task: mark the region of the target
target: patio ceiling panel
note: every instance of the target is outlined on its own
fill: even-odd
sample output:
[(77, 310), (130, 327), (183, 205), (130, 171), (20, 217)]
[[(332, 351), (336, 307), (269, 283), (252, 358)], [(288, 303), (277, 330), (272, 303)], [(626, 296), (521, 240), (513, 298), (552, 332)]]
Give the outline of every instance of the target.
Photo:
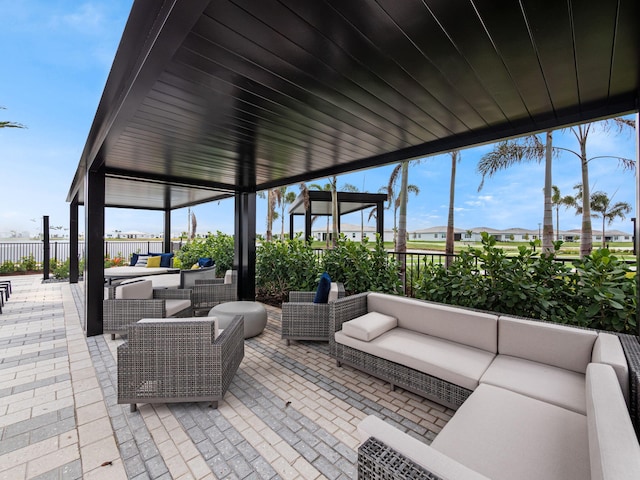
[[(224, 195), (230, 191), (249, 192), (441, 152), (498, 139), (637, 110), (639, 85), (638, 1), (634, 0), (523, 0), (514, 3), (491, 0), (377, 0), (300, 2), (293, 0), (180, 0), (161, 4), (153, 0), (136, 0), (68, 198), (81, 191), (86, 169), (104, 165), (107, 173), (169, 183), (193, 184), (195, 188), (219, 188)], [(152, 203), (156, 206), (176, 202), (157, 197)], [(121, 192), (135, 207), (138, 196)]]

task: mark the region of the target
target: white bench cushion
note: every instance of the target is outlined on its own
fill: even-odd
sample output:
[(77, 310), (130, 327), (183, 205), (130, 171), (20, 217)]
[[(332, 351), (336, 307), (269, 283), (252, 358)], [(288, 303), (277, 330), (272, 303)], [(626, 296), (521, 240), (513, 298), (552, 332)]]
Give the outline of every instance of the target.
[(366, 441), (370, 437), (375, 438), (429, 471), (444, 479), (451, 480), (488, 480), (486, 477), (472, 470), (392, 426), (375, 416), (371, 415), (360, 422), (358, 426), (358, 433), (362, 442)]
[(590, 478), (589, 449), (587, 434), (587, 420), (585, 416), (505, 389), (482, 383), (458, 410), (432, 443), (432, 447), (468, 467), (494, 480), (584, 480)]
[(497, 315), (488, 314), (440, 304), (426, 302), (405, 297), (376, 293), (370, 293), (367, 297), (367, 310), (383, 313), (397, 318), (399, 327), (469, 346), (485, 350), (492, 353), (497, 353)]
[(377, 312), (370, 312), (364, 315), (343, 323), (342, 330), (345, 335), (367, 342), (376, 338), (386, 332), (397, 326), (397, 318)]
[(145, 300), (153, 298), (153, 286), (150, 280), (138, 282), (117, 286), (115, 292), (115, 299), (143, 299)]
[(362, 341), (346, 335), (341, 331), (336, 332), (335, 337), (336, 342), (414, 369), (471, 390), (477, 387), (480, 379), (494, 358), (493, 354), (489, 352), (439, 338), (421, 334), (404, 328), (397, 327), (368, 342)]
[(328, 297), (328, 302), (333, 302), (339, 299), (339, 288), (337, 283), (333, 281), (330, 285), (330, 289)]
[(169, 317), (175, 315), (181, 311), (185, 309), (190, 307), (191, 303), (189, 299), (166, 299), (165, 302), (166, 316)]
[(583, 414), (586, 414), (585, 391), (585, 376), (579, 373), (540, 363), (515, 357), (499, 354), (481, 378), (480, 382), (500, 387)]
[(587, 366), (591, 361), (593, 346), (597, 337), (597, 332), (569, 327), (561, 325), (501, 316), (498, 322), (498, 352), (502, 354), (517, 357), (558, 367), (584, 374)]
[(602, 364), (592, 363), (587, 367), (586, 382), (586, 394), (589, 444), (592, 480), (637, 480), (640, 476), (640, 448), (614, 371), (611, 366)]

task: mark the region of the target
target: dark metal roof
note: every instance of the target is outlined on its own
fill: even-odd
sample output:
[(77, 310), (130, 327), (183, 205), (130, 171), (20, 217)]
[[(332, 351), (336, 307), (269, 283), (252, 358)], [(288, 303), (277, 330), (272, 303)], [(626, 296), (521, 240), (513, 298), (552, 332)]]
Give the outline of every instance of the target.
[[(386, 194), (377, 194), (354, 192), (337, 192), (339, 213), (342, 215), (362, 210), (380, 205), (387, 201), (388, 197)], [(308, 208), (311, 216), (332, 216), (332, 193), (329, 191), (320, 191), (308, 190)], [(300, 194), (290, 206), (289, 211), (289, 215), (305, 215), (307, 211), (305, 207), (305, 199), (303, 194)]]
[[(107, 197), (123, 206), (173, 208), (217, 195), (213, 192), (252, 191), (431, 154), (492, 140), (638, 110), (639, 90), (639, 2), (635, 0), (523, 0), (516, 2), (481, 0), (308, 0), (178, 0), (172, 1), (136, 0), (121, 42), (67, 200), (82, 194), (85, 169), (104, 168), (107, 175), (120, 180), (107, 183)], [(191, 198), (184, 190), (175, 199), (157, 185), (174, 183), (202, 190)], [(140, 189), (140, 182), (122, 178), (153, 179), (154, 184)]]

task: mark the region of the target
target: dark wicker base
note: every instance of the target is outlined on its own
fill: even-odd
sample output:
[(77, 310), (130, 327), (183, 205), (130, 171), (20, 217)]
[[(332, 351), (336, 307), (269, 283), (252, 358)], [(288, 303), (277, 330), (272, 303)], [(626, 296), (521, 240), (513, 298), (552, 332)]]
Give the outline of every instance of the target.
[(630, 402), (629, 409), (631, 419), (638, 437), (640, 440), (640, 344), (638, 336), (624, 335), (619, 335), (620, 340), (626, 357), (629, 368), (630, 396)]
[(371, 437), (358, 448), (358, 479), (388, 480), (394, 479), (442, 480), (441, 478), (428, 471), (400, 454), (383, 443), (372, 437)]
[(436, 402), (444, 406), (457, 410), (471, 394), (472, 391), (403, 365), (334, 342), (331, 346), (331, 355), (339, 362), (365, 372), (390, 383), (392, 388), (397, 386)]

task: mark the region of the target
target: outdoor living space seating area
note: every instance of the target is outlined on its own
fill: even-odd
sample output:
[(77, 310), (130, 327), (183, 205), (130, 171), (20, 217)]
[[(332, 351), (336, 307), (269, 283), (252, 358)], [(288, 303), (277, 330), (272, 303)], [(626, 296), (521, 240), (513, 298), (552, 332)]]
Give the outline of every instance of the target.
[(328, 343), (297, 341), (287, 347), (280, 336), (281, 314), (278, 308), (268, 307), (268, 323), (262, 334), (245, 340), (245, 355), (226, 393), (215, 409), (208, 402), (156, 404), (139, 403), (137, 412), (130, 412), (130, 405), (117, 403), (117, 349), (125, 340), (105, 334), (87, 338), (82, 330), (84, 284), (42, 283), (41, 276), (12, 276), (13, 291), (10, 302), (6, 302), (0, 325), (0, 478), (45, 478), (126, 479), (255, 478), (356, 479), (357, 448), (360, 443), (356, 427), (371, 413), (414, 437), (431, 442), (455, 412), (419, 396), (399, 389), (391, 391), (387, 383), (347, 367), (338, 368), (328, 353)]

